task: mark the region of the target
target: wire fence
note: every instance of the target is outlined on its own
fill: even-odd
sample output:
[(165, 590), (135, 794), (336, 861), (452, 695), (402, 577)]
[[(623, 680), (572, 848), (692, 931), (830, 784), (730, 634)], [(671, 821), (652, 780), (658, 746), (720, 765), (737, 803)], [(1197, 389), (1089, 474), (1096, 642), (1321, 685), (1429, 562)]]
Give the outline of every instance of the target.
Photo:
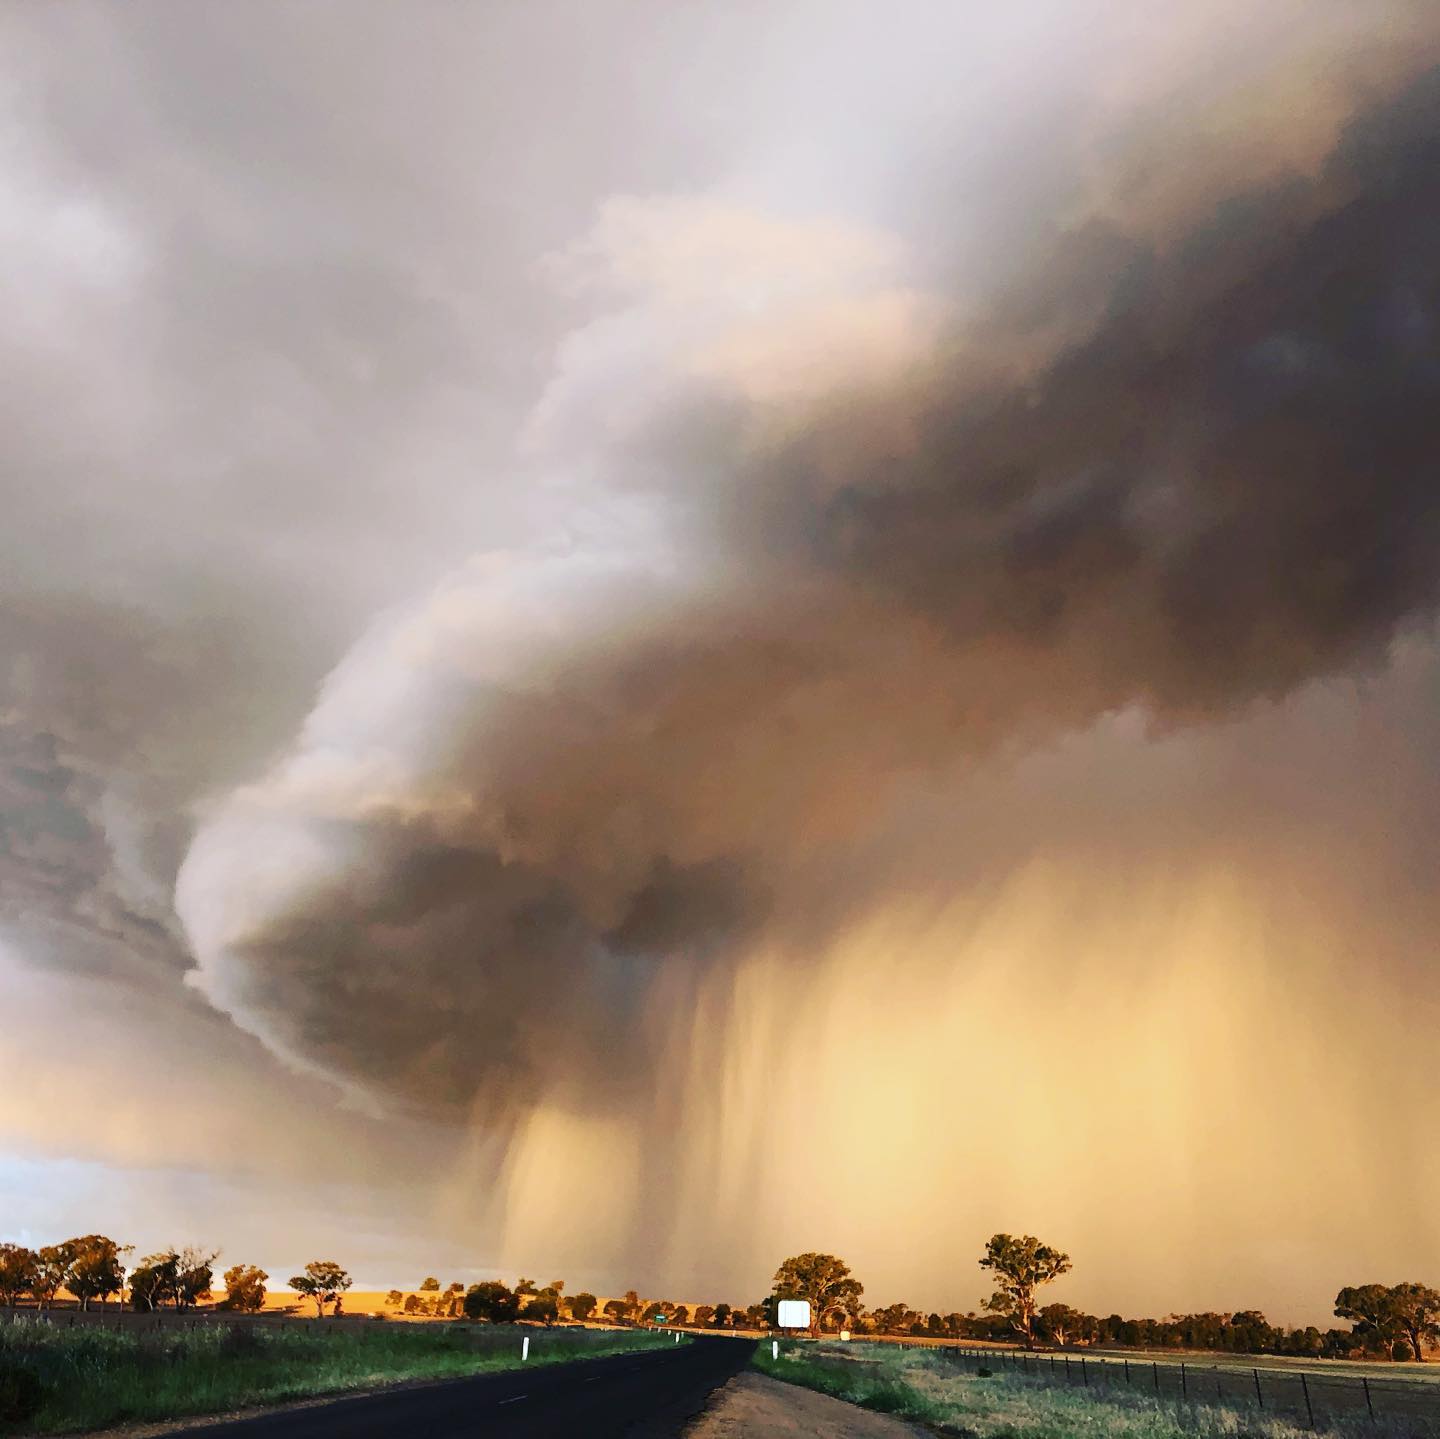
[(1159, 1399), (1261, 1411), (1303, 1423), (1314, 1431), (1338, 1422), (1426, 1421), (1440, 1431), (1440, 1382), (1423, 1378), (1389, 1378), (1237, 1364), (1150, 1360), (1140, 1357), (1034, 1353), (946, 1346), (963, 1368), (978, 1373), (1009, 1374), (1045, 1384), (1140, 1391)]

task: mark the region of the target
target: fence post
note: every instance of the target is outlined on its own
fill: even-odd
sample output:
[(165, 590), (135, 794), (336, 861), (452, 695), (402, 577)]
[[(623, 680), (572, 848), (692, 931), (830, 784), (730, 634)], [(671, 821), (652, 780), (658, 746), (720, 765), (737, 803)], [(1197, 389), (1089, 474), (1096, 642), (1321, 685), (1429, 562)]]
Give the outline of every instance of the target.
[(1085, 1356), (1082, 1354), (1080, 1357), (1080, 1363), (1082, 1378), (1082, 1384), (1088, 1388), (1088, 1373)]
[(1188, 1389), (1186, 1363), (1182, 1360), (1181, 1365), (1182, 1391), (1182, 1398), (1188, 1398)]
[(1300, 1375), (1309, 1419), (1309, 1424), (1312, 1431), (1315, 1427), (1315, 1423), (1308, 1384), (1305, 1374), (1302, 1370)]
[(1258, 1407), (1264, 1409), (1263, 1393), (1258, 1368), (1252, 1370), (1256, 1390)]
[(1125, 1383), (1130, 1384), (1130, 1373), (1128, 1361), (1128, 1356), (1123, 1359)]
[(1068, 1354), (1063, 1355), (1066, 1380), (1068, 1385), (1070, 1382), (1070, 1362)]
[(1159, 1392), (1158, 1362), (1152, 1361), (1152, 1369), (1154, 1388), (1157, 1393)]
[(1372, 1423), (1375, 1423), (1375, 1418), (1368, 1379), (1366, 1376), (1362, 1376), (1362, 1380), (1369, 1417)]

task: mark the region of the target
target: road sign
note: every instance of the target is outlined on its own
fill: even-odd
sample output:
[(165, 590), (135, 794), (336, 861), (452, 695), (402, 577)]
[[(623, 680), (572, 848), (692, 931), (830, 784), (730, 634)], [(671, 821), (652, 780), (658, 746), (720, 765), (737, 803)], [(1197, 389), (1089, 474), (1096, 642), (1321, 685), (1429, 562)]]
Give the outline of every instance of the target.
[(809, 1302), (804, 1300), (779, 1300), (777, 1308), (777, 1322), (779, 1327), (789, 1329), (808, 1329), (811, 1323)]

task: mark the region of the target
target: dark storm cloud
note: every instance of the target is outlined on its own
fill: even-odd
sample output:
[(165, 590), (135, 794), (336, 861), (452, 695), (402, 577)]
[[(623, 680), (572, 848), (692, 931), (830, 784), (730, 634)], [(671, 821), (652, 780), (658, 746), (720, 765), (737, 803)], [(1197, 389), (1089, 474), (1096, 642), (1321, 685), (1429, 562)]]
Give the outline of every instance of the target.
[[(557, 38), (544, 17), (447, 15), (451, 30), (394, 21), (383, 8), (256, 6), (242, 19), (217, 6), (185, 12), (143, 2), (121, 13), (88, 4), (6, 12), (0, 219), (9, 257), (0, 343), (0, 726), (18, 767), (6, 793), (29, 795), (28, 756), (37, 746), (53, 754), (58, 791), (45, 825), (19, 798), (5, 853), (0, 928), (33, 963), (134, 968), (108, 914), (139, 886), (154, 922), (175, 929), (168, 896), (198, 802), (259, 769), (302, 719), (319, 681), (370, 616), (461, 560), (479, 541), (501, 545), (526, 530), (523, 498), (491, 478), (530, 399), (555, 321), (549, 296), (516, 284), (534, 255), (568, 236), (623, 162), (667, 173), (656, 152), (605, 138), (626, 129), (626, 108), (584, 81), (588, 23), (580, 17)], [(546, 37), (545, 75), (477, 82), (475, 64)], [(562, 93), (593, 121), (577, 126), (551, 102), (516, 129), (511, 118), (520, 93)], [(375, 83), (398, 74), (421, 76), (393, 106), (376, 103)], [(575, 142), (572, 170), (536, 165), (560, 136)], [(63, 855), (51, 832), (42, 864), (19, 830), (68, 833)], [(184, 964), (183, 943), (166, 957), (165, 980)]]
[[(1433, 614), (1440, 557), (1434, 466), (1440, 447), (1440, 79), (1433, 75), (1352, 121), (1321, 170), (1235, 190), (1161, 242), (1134, 226), (1058, 237), (952, 359), (916, 366), (916, 379), (810, 406), (783, 444), (719, 437), (734, 397), (700, 403), (693, 428), (670, 410), (655, 431), (671, 458), (700, 436), (736, 474), (722, 498), (720, 582), (657, 604), (597, 602), (559, 643), (543, 605), (534, 645), (513, 625), (514, 673), (465, 679), (466, 630), (441, 633), (461, 674), (404, 667), (405, 802), (364, 797), (384, 730), (326, 726), (369, 705), (358, 665), (301, 742), (298, 760), (219, 818), (191, 856), (180, 899), (208, 993), (284, 1053), (377, 1092), (440, 1105), (531, 1099), (576, 1080), (601, 1104), (614, 1078), (650, 1080), (657, 1047), (646, 1009), (662, 977), (740, 960), (760, 933), (812, 945), (875, 897), (844, 865), (854, 845), (873, 842), (897, 785), (1132, 704), (1167, 724), (1227, 713), (1326, 675), (1380, 665), (1396, 632)], [(303, 865), (266, 898), (223, 903), (231, 867), (279, 812), (305, 841)], [(1079, 291), (1096, 317), (1028, 373), (1012, 361)], [(352, 786), (294, 797), (339, 752), (354, 769)]]
[[(1222, 708), (1344, 668), (1377, 662), (1398, 627), (1434, 609), (1440, 552), (1436, 457), (1440, 452), (1440, 356), (1435, 325), (1440, 291), (1440, 80), (1432, 74), (1391, 105), (1354, 120), (1320, 176), (1232, 196), (1165, 251), (1136, 245), (1102, 264), (1111, 295), (1100, 325), (1028, 384), (998, 392), (968, 366), (902, 402), (918, 414), (913, 449), (867, 454), (865, 415), (850, 424), (860, 459), (826, 478), (834, 497), (798, 522), (837, 573), (895, 592), (965, 645), (1001, 640), (1060, 681), (1058, 700), (1098, 710), (1141, 699), (1163, 714)], [(808, 447), (833, 442), (811, 435), (782, 461), (804, 480)], [(1042, 297), (1053, 279), (1042, 269), (1027, 282)]]

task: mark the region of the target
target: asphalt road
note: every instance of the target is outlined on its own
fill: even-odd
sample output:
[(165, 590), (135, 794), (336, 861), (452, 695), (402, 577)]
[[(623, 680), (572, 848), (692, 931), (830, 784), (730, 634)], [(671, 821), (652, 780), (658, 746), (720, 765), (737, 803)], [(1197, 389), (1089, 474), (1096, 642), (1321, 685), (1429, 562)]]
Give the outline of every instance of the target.
[(576, 1435), (589, 1439), (673, 1439), (695, 1415), (703, 1411), (712, 1392), (747, 1364), (755, 1346), (750, 1340), (702, 1339), (663, 1350), (544, 1365), (335, 1401), (181, 1431), (195, 1439), (361, 1439), (395, 1439), (395, 1435), (423, 1435), (425, 1439), (493, 1435), (516, 1439), (546, 1439)]

